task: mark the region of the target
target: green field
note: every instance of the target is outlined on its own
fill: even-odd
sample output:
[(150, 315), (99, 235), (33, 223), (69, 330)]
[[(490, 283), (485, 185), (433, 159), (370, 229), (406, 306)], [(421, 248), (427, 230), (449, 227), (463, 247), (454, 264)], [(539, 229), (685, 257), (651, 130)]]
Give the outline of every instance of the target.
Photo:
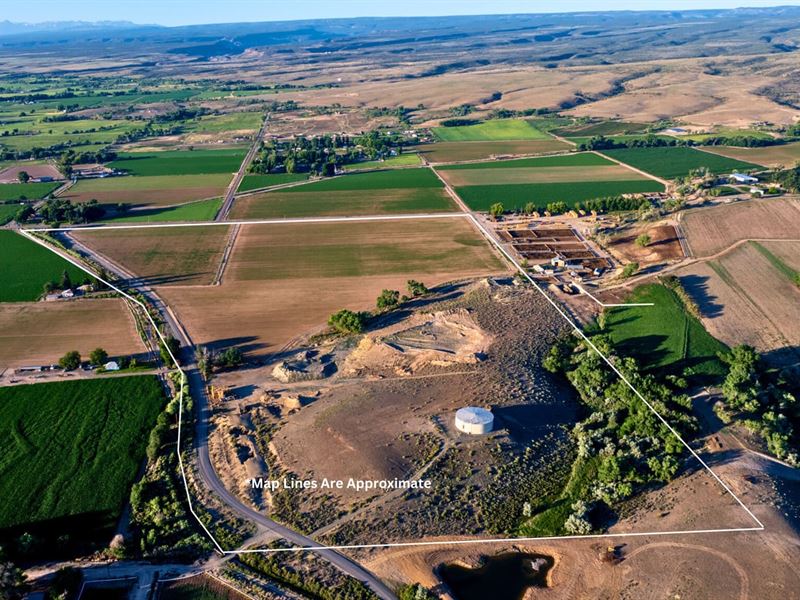
[(442, 183), (430, 169), (419, 169), (410, 168), (359, 173), (328, 179), (289, 188), (238, 198), (233, 206), (232, 218), (272, 218), (318, 216), (350, 216), (376, 214), (426, 212), (437, 212), (455, 210), (455, 206), (444, 190)]
[(437, 139), (447, 142), (464, 141), (490, 141), (551, 139), (548, 135), (539, 130), (529, 120), (517, 119), (495, 119), (472, 125), (449, 127), (438, 127), (431, 129)]
[(309, 176), (305, 173), (277, 173), (275, 174), (249, 174), (244, 176), (237, 191), (242, 192), (295, 182), (306, 180)]
[(163, 389), (157, 376), (133, 376), (108, 379), (88, 380), (13, 386), (0, 388), (0, 483), (0, 531), (7, 535), (19, 535), (20, 530), (51, 540), (69, 534), (71, 542), (91, 540), (108, 541), (129, 495), (131, 486), (142, 463), (148, 435), (164, 405)]
[(130, 223), (143, 222), (169, 222), (192, 221), (212, 221), (221, 207), (222, 199), (212, 199), (188, 203), (180, 206), (158, 209), (144, 209), (132, 211), (123, 216), (107, 219), (107, 221), (117, 223), (126, 222)]
[(475, 163), (442, 166), (435, 169), (443, 171), (486, 169), (529, 168), (600, 166), (614, 165), (613, 161), (591, 152), (528, 158), (509, 160), (500, 160)]
[(653, 147), (651, 148), (631, 148), (604, 150), (603, 154), (659, 177), (670, 179), (687, 175), (692, 169), (706, 167), (713, 173), (728, 173), (753, 169), (762, 170), (763, 168), (757, 165), (732, 159), (687, 147)]
[(698, 319), (688, 313), (677, 294), (662, 284), (650, 284), (637, 287), (625, 301), (641, 303), (653, 302), (655, 306), (614, 308), (609, 312), (603, 332), (608, 334), (616, 348), (623, 354), (633, 356), (647, 369), (677, 374), (688, 373), (702, 378), (717, 378), (725, 374), (726, 369), (716, 354), (727, 347), (709, 334)]
[(455, 188), (457, 192), (472, 210), (485, 211), (494, 203), (501, 203), (506, 210), (522, 209), (526, 203), (531, 202), (540, 207), (550, 202), (564, 201), (570, 208), (577, 203), (596, 198), (609, 197), (627, 193), (660, 192), (664, 190), (664, 186), (657, 181), (643, 179), (614, 181), (539, 183), (496, 185), (479, 185)]
[(9, 184), (0, 184), (0, 202), (9, 200), (40, 199), (59, 187), (60, 183), (37, 183), (15, 184), (11, 183)]
[(0, 230), (0, 271), (3, 275), (3, 283), (0, 287), (0, 302), (12, 302), (35, 301), (42, 295), (44, 284), (52, 280), (60, 283), (63, 270), (67, 271), (73, 283), (80, 283), (88, 277), (86, 273), (68, 263), (52, 252), (10, 230)]
[(120, 153), (116, 159), (107, 165), (112, 168), (126, 171), (132, 175), (145, 176), (168, 175), (189, 175), (223, 173), (233, 173), (237, 171), (245, 154), (245, 149), (215, 149), (208, 150)]
[(14, 216), (21, 207), (23, 205), (17, 204), (0, 204), (0, 225), (4, 225), (13, 219)]
[(418, 166), (421, 162), (418, 154), (410, 152), (390, 157), (383, 160), (377, 160), (367, 161), (349, 164), (344, 165), (345, 171), (368, 169), (380, 169), (407, 166)]
[(442, 188), (442, 183), (430, 169), (424, 168), (413, 169), (391, 170), (352, 174), (318, 181), (294, 188), (290, 188), (287, 192), (298, 191), (308, 192), (366, 190), (422, 188)]

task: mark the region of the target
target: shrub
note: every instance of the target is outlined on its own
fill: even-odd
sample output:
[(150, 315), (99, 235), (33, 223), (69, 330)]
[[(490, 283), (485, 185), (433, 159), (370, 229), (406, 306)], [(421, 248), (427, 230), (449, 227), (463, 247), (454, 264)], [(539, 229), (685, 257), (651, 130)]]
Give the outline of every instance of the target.
[(363, 313), (354, 312), (346, 309), (342, 309), (328, 318), (328, 325), (336, 331), (340, 333), (359, 333), (363, 331), (366, 319)]
[(639, 269), (639, 264), (636, 262), (631, 262), (626, 265), (623, 269), (621, 276), (622, 279), (628, 278), (635, 274)]
[(400, 291), (384, 289), (378, 297), (376, 303), (377, 308), (380, 310), (385, 310), (393, 308), (399, 304), (400, 296)]

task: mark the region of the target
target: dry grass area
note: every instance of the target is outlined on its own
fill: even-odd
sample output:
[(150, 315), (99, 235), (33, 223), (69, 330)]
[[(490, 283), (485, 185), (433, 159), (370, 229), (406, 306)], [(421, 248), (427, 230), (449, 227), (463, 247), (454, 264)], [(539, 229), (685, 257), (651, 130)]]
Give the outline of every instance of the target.
[(564, 152), (571, 150), (574, 146), (558, 140), (491, 141), (459, 142), (440, 142), (412, 147), (430, 163), (440, 163), (485, 159), (497, 157), (507, 157), (537, 155)]
[(704, 150), (731, 158), (762, 165), (769, 167), (791, 167), (797, 164), (800, 159), (800, 141), (788, 144), (753, 148), (718, 146), (713, 146), (705, 147)]
[(397, 126), (396, 118), (387, 116), (370, 118), (363, 110), (343, 110), (329, 114), (316, 114), (299, 111), (289, 111), (276, 113), (270, 118), (268, 131), (268, 135), (276, 137), (305, 136), (311, 136), (329, 133), (337, 133), (358, 134), (385, 126)]
[[(278, 100), (293, 99), (308, 105), (327, 105), (338, 103), (344, 106), (416, 106), (421, 102), (427, 109), (438, 109), (465, 104), (481, 105), (483, 99), (500, 90), (503, 94), (502, 100), (491, 104), (492, 108), (526, 109), (532, 107), (547, 107), (574, 100), (576, 93), (597, 94), (607, 92), (613, 85), (613, 81), (622, 75), (636, 69), (625, 65), (616, 65), (612, 67), (568, 67), (560, 69), (548, 69), (541, 67), (499, 67), (476, 69), (466, 72), (449, 72), (436, 77), (414, 78), (384, 78), (363, 82), (363, 71), (357, 81), (344, 81), (338, 87), (297, 91), (282, 91), (268, 98)], [(392, 75), (391, 69), (383, 69), (382, 74)]]
[(64, 302), (10, 303), (0, 304), (0, 370), (28, 365), (46, 365), (53, 364), (68, 351), (77, 350), (85, 357), (96, 347), (102, 347), (112, 356), (138, 354), (146, 350), (136, 329), (132, 315), (121, 299), (84, 299)]
[[(248, 225), (241, 229), (220, 287), (170, 286), (159, 289), (169, 305), (174, 308), (196, 343), (218, 346), (238, 345), (255, 354), (274, 352), (296, 336), (324, 326), (328, 315), (340, 309), (371, 310), (378, 294), (385, 288), (404, 290), (407, 279), (417, 279), (428, 285), (505, 271), (505, 267), (465, 220), (442, 220), (322, 224)], [(181, 278), (181, 273), (176, 263), (171, 278)]]
[[(785, 520), (784, 514), (776, 505), (775, 481), (782, 477), (796, 483), (796, 475), (727, 447), (714, 454), (708, 453), (705, 458), (766, 526), (766, 532), (752, 532), (633, 537), (620, 539), (552, 540), (537, 542), (488, 543), (477, 545), (447, 545), (445, 540), (468, 539), (462, 536), (437, 539), (442, 543), (435, 546), (386, 549), (363, 555), (365, 567), (388, 580), (409, 583), (419, 582), (441, 594), (446, 593), (434, 570), (442, 563), (457, 563), (473, 566), (480, 566), (482, 557), (517, 551), (553, 556), (555, 565), (548, 575), (548, 588), (530, 588), (524, 596), (525, 600), (590, 598), (601, 600), (678, 599), (715, 600), (722, 598), (737, 600), (796, 598), (800, 577), (795, 566), (800, 557), (796, 532)], [(754, 523), (705, 471), (679, 477), (661, 490), (644, 496), (638, 509), (611, 530), (658, 531), (715, 528), (752, 527)], [(603, 560), (608, 546), (614, 547), (621, 558), (618, 563)]]
[(780, 198), (778, 199), (745, 201), (704, 209), (688, 211), (684, 215), (682, 223), (692, 254), (698, 257), (706, 257), (722, 251), (739, 241), (747, 239), (800, 239), (800, 201), (796, 198)]
[[(714, 126), (745, 127), (755, 122), (767, 121), (780, 124), (792, 124), (799, 114), (797, 110), (776, 103), (759, 93), (761, 88), (775, 82), (774, 76), (762, 72), (738, 73), (735, 65), (739, 57), (731, 57), (730, 70), (722, 76), (708, 73), (707, 61), (700, 59), (682, 59), (658, 63), (659, 70), (626, 83), (624, 93), (582, 105), (568, 112), (573, 115), (621, 119), (639, 122), (649, 122), (667, 118), (677, 118), (689, 124), (707, 127)], [(785, 59), (772, 57), (770, 66), (771, 70), (780, 70), (781, 66), (788, 66)], [(654, 67), (654, 62), (640, 65)]]
[[(636, 225), (626, 230), (619, 236), (612, 239), (608, 247), (609, 251), (624, 262), (637, 262), (641, 267), (676, 260), (684, 257), (682, 249), (675, 228), (672, 224), (659, 223), (655, 224)], [(643, 234), (650, 236), (651, 240), (647, 246), (643, 247), (636, 244), (637, 237)]]
[(145, 280), (151, 285), (202, 285), (211, 283), (221, 258), (228, 234), (228, 227), (221, 226), (123, 229), (100, 229), (81, 231), (73, 234), (77, 240), (122, 266), (128, 271)]
[[(781, 272), (752, 244), (746, 243), (712, 261), (692, 265), (678, 271), (684, 286), (700, 307), (704, 325), (717, 338), (729, 345), (746, 344), (752, 345), (778, 363), (797, 360), (796, 351), (790, 349), (800, 346), (800, 290), (787, 275)], [(782, 252), (792, 253), (793, 248), (782, 248)], [(775, 249), (782, 247), (783, 243), (775, 242)]]

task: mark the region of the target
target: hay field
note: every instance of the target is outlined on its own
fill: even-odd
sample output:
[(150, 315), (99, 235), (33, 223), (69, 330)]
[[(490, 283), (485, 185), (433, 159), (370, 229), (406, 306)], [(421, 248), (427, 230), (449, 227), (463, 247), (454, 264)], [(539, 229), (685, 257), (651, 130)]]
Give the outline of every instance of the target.
[(44, 285), (50, 281), (61, 282), (63, 272), (66, 271), (73, 284), (78, 284), (91, 279), (87, 274), (47, 249), (11, 230), (0, 230), (0, 273), (2, 273), (3, 281), (0, 287), (0, 302), (21, 302), (37, 300), (44, 292)]
[(273, 352), (295, 337), (324, 326), (328, 316), (339, 309), (368, 310), (374, 307), (375, 297), (385, 288), (404, 290), (407, 279), (417, 279), (430, 286), (452, 280), (503, 272), (507, 269), (465, 219), (417, 221), (320, 224), (249, 225), (242, 227), (221, 285), (212, 287), (166, 286), (158, 290), (187, 327), (195, 342), (219, 347), (236, 345), (253, 354)]
[(239, 193), (272, 186), (302, 181), (308, 178), (307, 173), (280, 173), (278, 174), (248, 174), (244, 176), (237, 191)]
[(684, 215), (682, 223), (692, 254), (699, 257), (709, 256), (719, 252), (742, 240), (749, 239), (800, 239), (800, 200), (792, 198), (779, 198), (777, 199), (744, 201), (712, 208), (688, 211)]
[(448, 127), (437, 127), (432, 129), (433, 134), (441, 141), (449, 142), (468, 141), (494, 141), (548, 139), (548, 135), (538, 129), (529, 121), (521, 119), (495, 119), (471, 125)]
[(693, 265), (681, 270), (679, 275), (685, 287), (700, 307), (704, 323), (713, 335), (730, 346), (744, 343), (752, 345), (762, 352), (772, 352), (770, 357), (774, 362), (797, 361), (800, 356), (787, 348), (795, 348), (800, 345), (800, 289), (752, 243), (746, 243), (716, 260)]
[(0, 201), (28, 199), (39, 199), (44, 197), (59, 187), (60, 183), (5, 183), (0, 185)]
[(224, 226), (190, 227), (143, 229), (98, 229), (73, 232), (74, 238), (109, 258), (152, 285), (201, 285), (211, 283), (216, 272), (227, 239), (229, 227)]
[(431, 170), (426, 168), (410, 168), (353, 174), (274, 191), (251, 195), (237, 199), (231, 214), (233, 218), (265, 218), (323, 216), (338, 216), (401, 213), (454, 211), (456, 207), (444, 190), (443, 185)]
[(439, 163), (455, 161), (486, 159), (498, 156), (516, 156), (544, 154), (569, 151), (574, 147), (567, 143), (554, 139), (541, 139), (543, 140), (463, 142), (441, 142), (416, 146), (412, 148), (431, 163)]
[(231, 175), (227, 173), (183, 175), (134, 176), (113, 177), (100, 179), (81, 180), (63, 196), (75, 202), (85, 202), (95, 198), (102, 204), (113, 204), (124, 203), (136, 206), (158, 207), (221, 196), (231, 180)]
[(734, 159), (754, 163), (768, 167), (791, 167), (800, 162), (800, 142), (796, 142), (786, 144), (754, 148), (719, 146), (710, 146), (705, 148), (707, 151)]
[(548, 202), (564, 201), (569, 207), (585, 200), (628, 193), (663, 191), (662, 184), (594, 153), (577, 153), (557, 156), (445, 166), (436, 168), (473, 210), (486, 210), (496, 202), (502, 203), (507, 210), (519, 209), (530, 202), (543, 210)]
[(604, 150), (603, 153), (615, 159), (653, 175), (667, 179), (671, 179), (687, 175), (691, 170), (706, 166), (712, 173), (730, 173), (736, 171), (745, 171), (751, 169), (760, 169), (758, 165), (737, 160), (687, 147), (647, 147), (645, 148), (627, 148)]
[(638, 286), (627, 298), (626, 302), (653, 302), (656, 307), (640, 306), (614, 308), (609, 311), (604, 330), (610, 337), (615, 347), (627, 356), (633, 356), (647, 369), (678, 374), (688, 371), (700, 380), (724, 376), (725, 368), (717, 357), (717, 352), (725, 350), (725, 346), (712, 337), (703, 327), (700, 321), (687, 312), (678, 296), (667, 287), (657, 284)]
[(77, 350), (86, 358), (95, 347), (102, 347), (112, 356), (128, 355), (144, 353), (146, 349), (136, 329), (132, 315), (120, 298), (88, 299), (66, 302), (10, 303), (0, 304), (0, 370), (28, 365), (46, 365), (53, 364), (68, 351)]
[(120, 153), (115, 160), (107, 165), (112, 168), (125, 171), (134, 176), (189, 175), (224, 173), (231, 174), (237, 171), (247, 150), (241, 148), (231, 149), (178, 150), (153, 152), (134, 152)]
[(0, 421), (2, 428), (0, 439), (0, 493), (4, 500), (0, 507), (0, 528), (17, 528), (4, 532), (4, 537), (26, 531), (39, 538), (41, 546), (37, 550), (43, 554), (55, 553), (64, 542), (55, 543), (59, 536), (68, 535), (67, 544), (83, 541), (101, 541), (106, 545), (129, 497), (131, 487), (144, 457), (148, 435), (165, 403), (163, 388), (156, 376), (137, 376), (0, 387)]

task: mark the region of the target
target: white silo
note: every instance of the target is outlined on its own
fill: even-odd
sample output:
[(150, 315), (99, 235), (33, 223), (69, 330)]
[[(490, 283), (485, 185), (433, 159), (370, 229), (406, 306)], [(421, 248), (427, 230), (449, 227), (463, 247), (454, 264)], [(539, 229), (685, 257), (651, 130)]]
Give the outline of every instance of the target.
[(486, 409), (478, 407), (466, 407), (460, 409), (456, 412), (455, 421), (456, 428), (461, 431), (466, 433), (475, 435), (488, 433), (492, 431), (494, 418), (492, 412)]

